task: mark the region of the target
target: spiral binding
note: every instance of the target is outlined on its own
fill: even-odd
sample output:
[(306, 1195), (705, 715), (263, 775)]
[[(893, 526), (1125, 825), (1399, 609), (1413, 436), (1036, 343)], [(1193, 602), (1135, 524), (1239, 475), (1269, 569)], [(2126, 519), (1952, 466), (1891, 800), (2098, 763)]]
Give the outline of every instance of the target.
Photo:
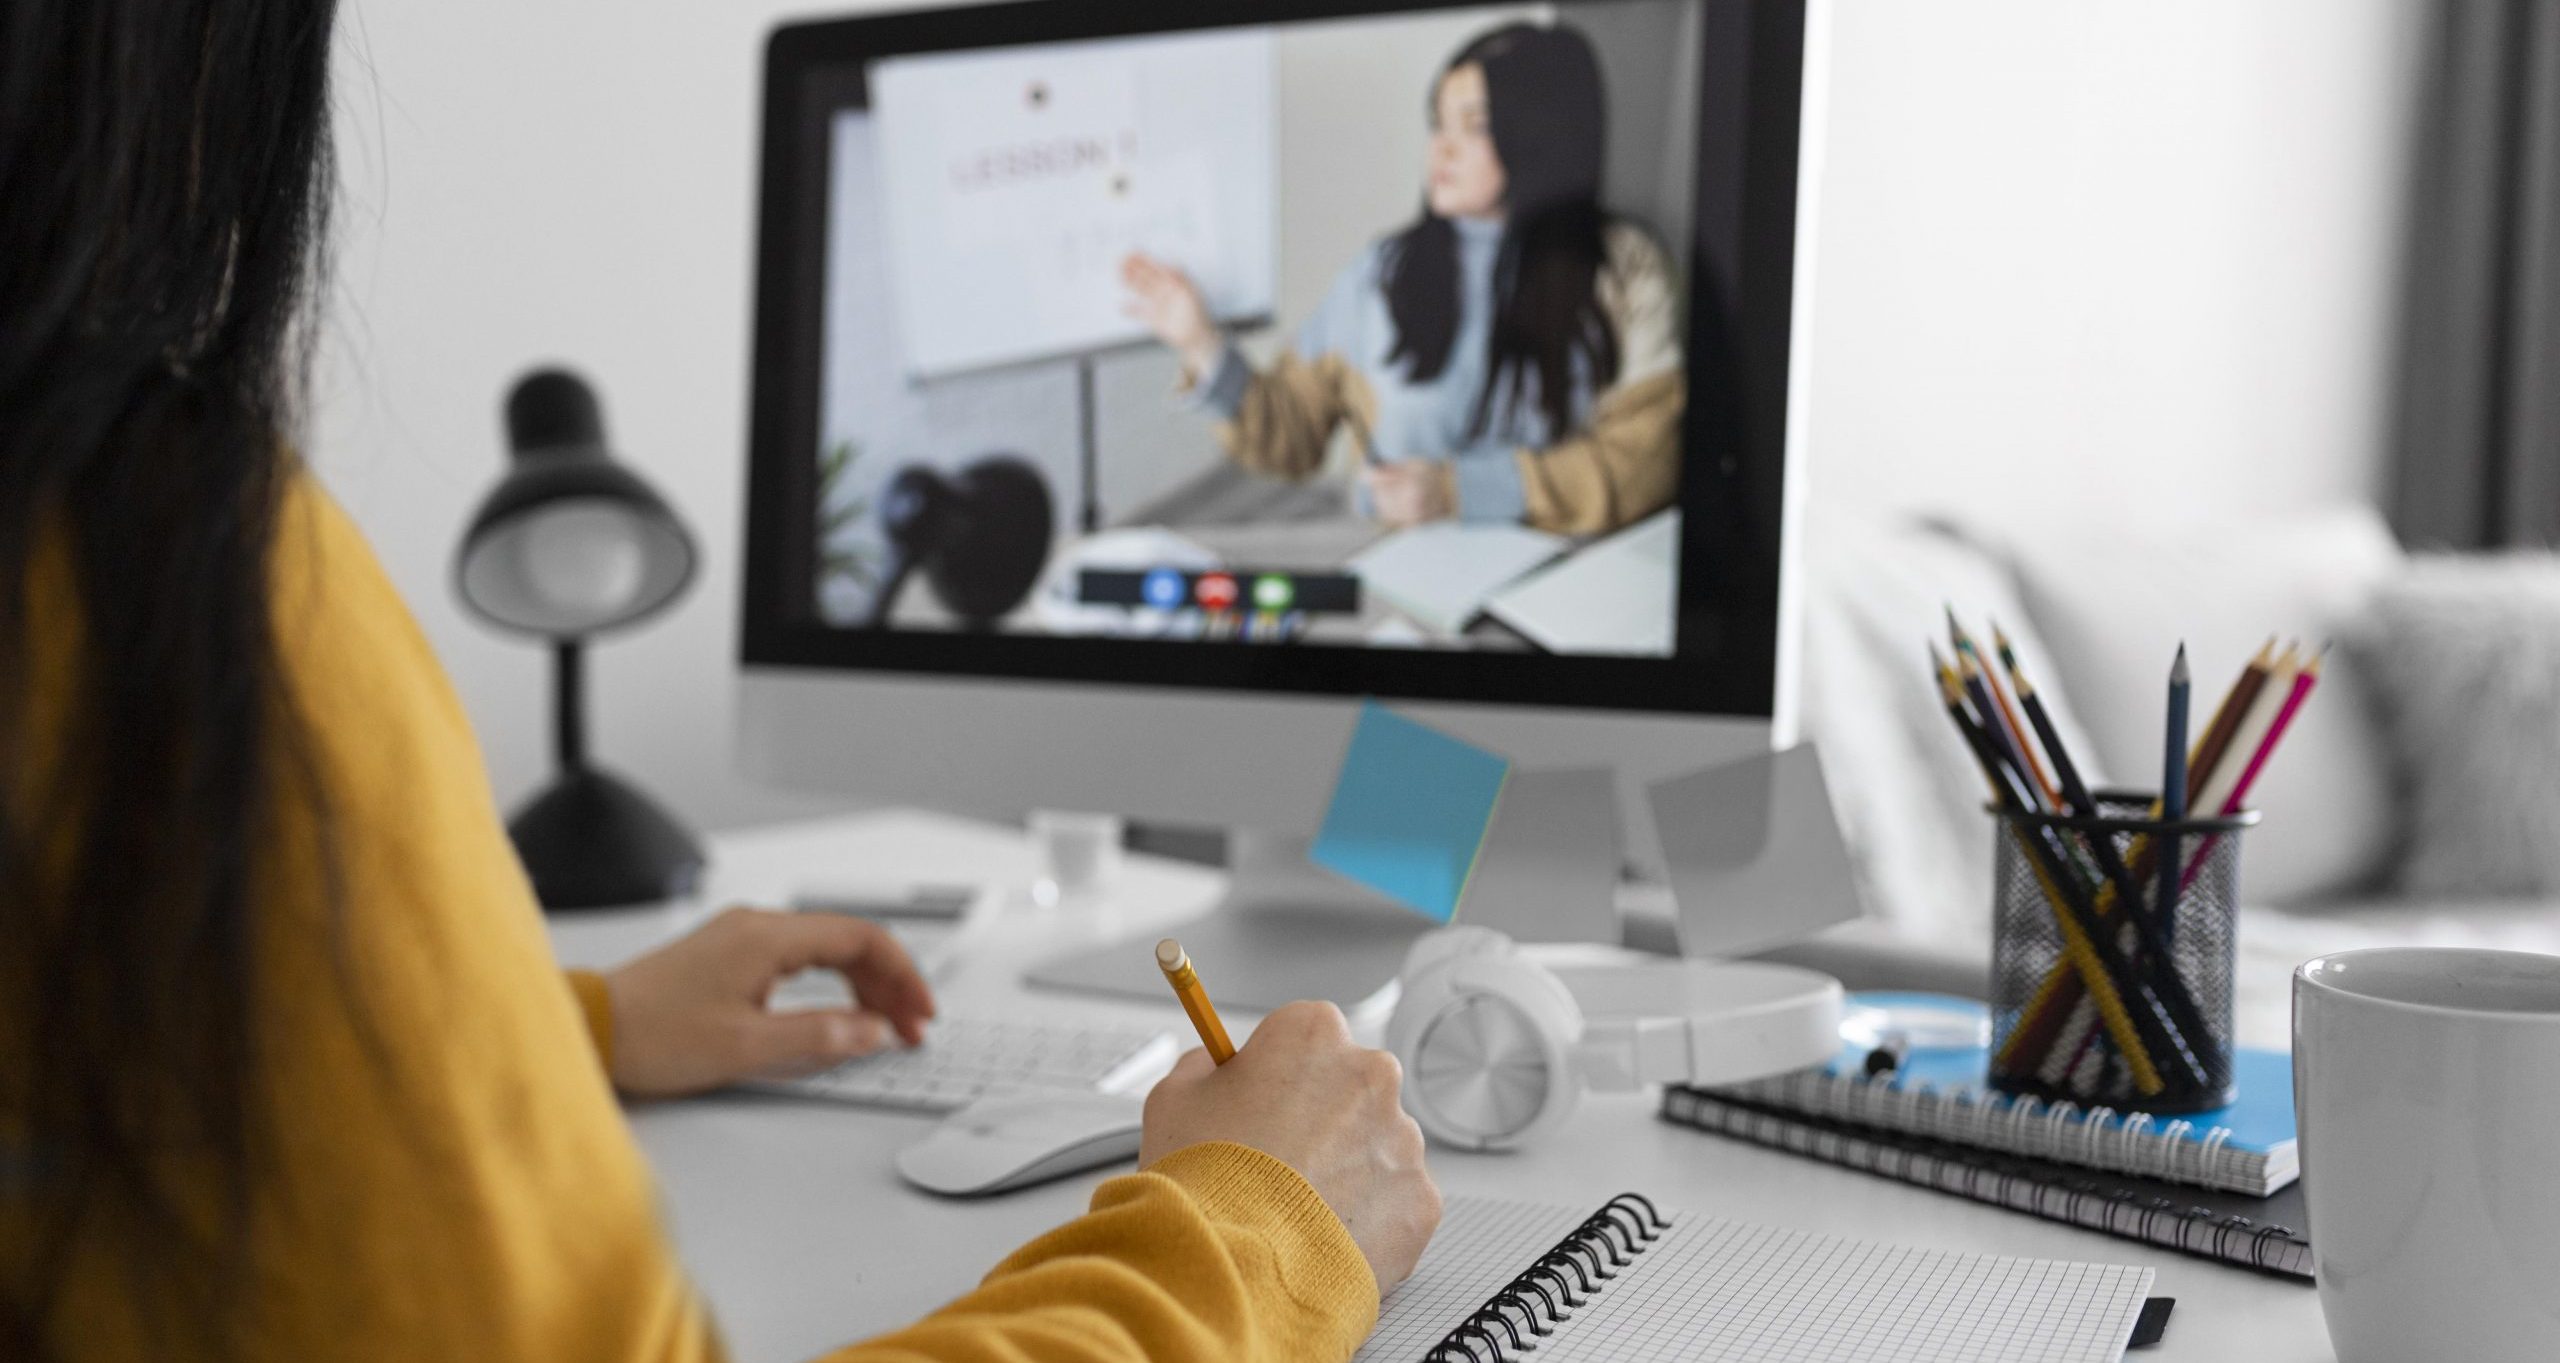
[(1665, 1091), (1661, 1115), (1669, 1120), (1999, 1206), (2296, 1278), (2313, 1276), (2309, 1243), (2301, 1231), (2281, 1224), (2224, 1214), (2186, 1202), (2025, 1168), (1994, 1153), (1901, 1133), (1869, 1135), (1841, 1119), (1809, 1116), (1726, 1094), (1674, 1087)]
[(1725, 1091), (1753, 1100), (1772, 1101), (1817, 1115), (1950, 1141), (2169, 1181), (2251, 1190), (2224, 1168), (2232, 1131), (2218, 1124), (2197, 1136), (2193, 1123), (2100, 1106), (2084, 1107), (2066, 1100), (2048, 1104), (2034, 1095), (2015, 1096), (1958, 1088), (1944, 1091), (1929, 1083), (1905, 1085), (1895, 1075), (1842, 1077), (1814, 1069), (1735, 1086)]
[(1645, 1197), (1630, 1191), (1611, 1198), (1453, 1329), (1423, 1357), (1422, 1363), (1510, 1363), (1549, 1336), (1667, 1231), (1671, 1222)]

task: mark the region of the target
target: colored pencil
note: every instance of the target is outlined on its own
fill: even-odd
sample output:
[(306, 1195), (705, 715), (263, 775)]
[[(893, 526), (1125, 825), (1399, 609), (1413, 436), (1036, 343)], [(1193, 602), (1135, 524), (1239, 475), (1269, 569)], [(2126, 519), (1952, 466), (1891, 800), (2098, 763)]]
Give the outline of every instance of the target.
[[(2325, 650), (2303, 665), (2293, 679), (2270, 725), (2222, 802), (2219, 812), (2226, 816), (2241, 812), (2251, 791), (2320, 678)], [(2201, 869), (2219, 834), (2204, 839), (2195, 857), (2187, 864), (2181, 880), (2190, 884)]]
[(2239, 779), (2234, 785), (2221, 813), (2236, 814), (2245, 807), (2245, 800), (2321, 677), (2325, 649), (2305, 663), (2295, 677), (2279, 710), (2266, 735), (2251, 755)]
[[(2119, 934), (2120, 945), (2129, 953), (2148, 950), (2154, 984), (2182, 1036), (2192, 1038), (2206, 1030), (2205, 1020), (2169, 956), (2165, 924), (2145, 924), (2130, 916)], [(2021, 702), (2073, 805), (2086, 817), (2102, 817), (2103, 811), (2082, 778), (2041, 700), (2009, 651), (2002, 654)], [(2112, 835), (2095, 831), (2086, 838), (2089, 853), (2112, 889), (2127, 902), (2140, 902), (2139, 885), (2119, 855)]]
[[(1952, 641), (1961, 659), (1970, 659), (1983, 676), (1986, 690), (1993, 701), (2003, 729), (2022, 759), (2024, 772), (2041, 793), (2043, 807), (2050, 810), (2062, 809), (2062, 795), (2037, 758), (2035, 744), (2029, 741), (2027, 728), (2003, 688), (1998, 669), (1991, 667), (1949, 605), (1946, 610)], [(1995, 638), (2000, 637), (1995, 623)]]
[(2049, 809), (2042, 789), (2028, 766), (2022, 746), (2009, 732), (1988, 689), (1986, 676), (1972, 655), (1959, 651), (1955, 665), (1963, 692), (1969, 697), (1973, 715), (2004, 766), (2015, 773), (2027, 795), (2027, 808)]
[(2235, 726), (2223, 757), (2209, 778), (2200, 782), (2190, 807), (2215, 812), (2237, 812), (2225, 809), (2254, 756), (2267, 749), (2267, 740), (2298, 683), (2304, 665), (2299, 648), (2290, 645), (2277, 657), (2245, 716)]
[[(2242, 670), (2190, 752), (2186, 783), (2189, 809), (2236, 813), (2246, 806), (2247, 788), (2273, 751), (2300, 706), (2293, 694), (2307, 691), (2298, 646), (2289, 645), (2279, 654), (2271, 638)], [(2098, 1060), (2088, 1042), (2103, 1031), (2094, 1006), (2081, 989), (2081, 972), (2068, 962), (2056, 962), (2000, 1047), (1998, 1066), (2003, 1073), (2028, 1072), (2031, 1058), (2042, 1057), (2038, 1076), (2057, 1085)], [(2154, 878), (2163, 860), (2151, 838), (2136, 838), (2125, 857), (2136, 881)], [(2100, 918), (2109, 917), (2118, 903), (2130, 902), (2138, 916), (2150, 917), (2143, 896), (2126, 894), (2111, 876), (2094, 905)], [(2186, 857), (2179, 883), (2189, 886), (2199, 874), (2216, 839), (2206, 838)], [(2155, 800), (2149, 815), (2160, 818), (2165, 803)], [(2056, 741), (2039, 732), (2050, 756)], [(2016, 674), (2013, 655), (2005, 661)]]
[(2000, 654), (2019, 702), (2054, 771), (2068, 807), (2083, 815), (2097, 817), (2102, 811), (2069, 752), (2039, 694), (2004, 645)]
[[(2170, 956), (2176, 889), (2183, 884), (2181, 860), (2173, 853), (2157, 862), (2155, 912), (2145, 913), (2137, 872), (2125, 865), (2108, 834), (2087, 837), (2088, 852), (2104, 877), (2097, 913), (2103, 919), (2118, 901), (2131, 907), (2116, 935), (2118, 948), (2137, 963), (2137, 975), (2148, 984), (2146, 998), (2159, 1008), (2176, 1052), (2200, 1086), (2219, 1087), (2210, 1052), (2197, 1047), (2211, 1030)], [(2054, 1046), (2056, 1025), (2062, 1037), (2086, 1035), (2087, 1009), (2059, 992), (2073, 974), (2058, 967), (2040, 987), (2002, 1051), (2003, 1067), (2013, 1067), (2041, 1046), (2050, 1046), (2044, 1078), (2059, 1083), (2051, 1065), (2079, 1052), (2081, 1043)], [(2174, 794), (2174, 818), (2184, 817), (2187, 702), (2189, 677), (2183, 644), (2172, 669), (2170, 725), (2164, 743), (2164, 792)], [(2063, 778), (2072, 803), (2092, 818), (2101, 814), (2022, 671), (2017, 668), (2013, 651), (2002, 652), (2039, 737)], [(2159, 817), (2165, 802), (2154, 801), (2153, 817)]]
[[(2105, 813), (2082, 776), (2040, 696), (2009, 648), (2004, 635), (1997, 644), (1998, 654), (2022, 709), (2057, 776), (2068, 810), (2093, 819)], [(2132, 873), (2120, 857), (2111, 836), (2098, 834), (2086, 838), (2088, 852), (2107, 882), (2106, 890), (2119, 894), (2137, 893)]]
[[(2257, 701), (2266, 694), (2268, 680), (2298, 655), (2294, 647), (2272, 656), (2275, 641), (2271, 638), (2226, 692), (2206, 732), (2191, 751), (2186, 781), (2188, 810), (2216, 808), (2221, 797), (2212, 783), (2218, 775), (2226, 775), (2223, 761), (2238, 743), (2253, 721), (2264, 722), (2268, 716), (2257, 708)], [(2149, 836), (2135, 839), (2128, 853), (2129, 865), (2137, 879), (2148, 879), (2158, 871), (2158, 850)], [(2165, 804), (2156, 798), (2146, 816), (2156, 820), (2164, 816)], [(2098, 906), (2102, 915), (2109, 913), (2115, 905), (2110, 900)], [(2227, 781), (2217, 789), (2228, 791)]]
[(2218, 765), (2239, 726), (2271, 672), (2277, 641), (2272, 635), (2229, 687), (2197, 742), (2189, 760), (2188, 784), (2191, 808), (2195, 808), (2194, 793)]
[[(2187, 817), (2188, 735), (2191, 677), (2184, 643), (2179, 644), (2169, 680), (2160, 802), (2164, 821), (2173, 824)], [(2177, 853), (2179, 838), (2175, 831), (2163, 831), (2154, 918), (2165, 927), (2173, 924), (2181, 881), (2182, 862)]]
[[(2085, 782), (2040, 697), (2011, 654), (2003, 648), (2001, 655), (2019, 701), (2053, 766), (2071, 811), (2090, 818), (2103, 817), (2104, 811)], [(2094, 833), (2085, 838), (2089, 854), (2105, 878), (2108, 890), (2119, 896), (2138, 896), (2138, 883), (2120, 855), (2110, 834)]]
[[(2066, 955), (2082, 978), (2083, 986), (2131, 1071), (2136, 1089), (2149, 1096), (2167, 1088), (2151, 1052), (2164, 1038), (2142, 1035), (2165, 1025), (2154, 999), (2141, 1011), (2128, 1007), (2119, 980), (2136, 993), (2146, 993), (2116, 947), (2099, 929), (2069, 863), (2042, 837), (2028, 834), (2018, 823), (2009, 822), (2009, 830), (2027, 860), (2053, 912)], [(1999, 752), (1986, 726), (1978, 726), (1965, 707), (1969, 691), (1931, 645), (1931, 653), (1948, 711), (1981, 767), (1998, 806), (2014, 814), (2033, 809), (2022, 781), (2004, 777)], [(2166, 1048), (2179, 1049), (2173, 1040)]]

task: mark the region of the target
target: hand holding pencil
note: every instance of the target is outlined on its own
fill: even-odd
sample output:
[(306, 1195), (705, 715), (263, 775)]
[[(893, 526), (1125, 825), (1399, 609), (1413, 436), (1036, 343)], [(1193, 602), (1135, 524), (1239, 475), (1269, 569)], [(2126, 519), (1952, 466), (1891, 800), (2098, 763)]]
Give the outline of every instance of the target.
[[(1441, 1201), (1426, 1166), (1423, 1133), (1401, 1104), (1401, 1069), (1391, 1055), (1357, 1045), (1341, 1012), (1328, 1002), (1297, 1002), (1268, 1013), (1224, 1063), (1212, 1059), (1209, 1027), (1202, 1026), (1204, 1047), (1187, 1052), (1147, 1097), (1140, 1151), (1141, 1169), (1171, 1176), (1198, 1197), (1258, 1176), (1255, 1151), (1294, 1170), (1341, 1220), (1369, 1264), (1381, 1294), (1409, 1275), (1439, 1221)], [(1226, 1032), (1202, 990), (1199, 999), (1220, 1043)], [(1174, 957), (1189, 965), (1178, 944), (1170, 943)]]

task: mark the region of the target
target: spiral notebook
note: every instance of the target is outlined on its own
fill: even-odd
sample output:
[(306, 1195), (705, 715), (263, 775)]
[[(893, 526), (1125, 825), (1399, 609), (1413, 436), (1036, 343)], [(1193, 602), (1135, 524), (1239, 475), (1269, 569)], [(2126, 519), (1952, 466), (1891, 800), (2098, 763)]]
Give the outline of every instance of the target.
[(2127, 1347), (2155, 1276), (2146, 1268), (1908, 1249), (1738, 1223), (1667, 1209), (1629, 1193), (1591, 1209), (1492, 1199), (1452, 1198), (1436, 1237), (1411, 1278), (1394, 1290), (1358, 1363), (1461, 1359), (1474, 1363), (1670, 1360), (1747, 1363), (2115, 1363)]
[(1665, 1120), (2051, 1220), (2294, 1279), (2309, 1281), (2314, 1270), (2298, 1184), (2263, 1199), (2081, 1169), (1933, 1139), (1792, 1113), (1720, 1092), (1673, 1087), (1665, 1091), (1660, 1114)]
[(1829, 1066), (1712, 1090), (1718, 1094), (1791, 1112), (2041, 1159), (2263, 1197), (2291, 1183), (2299, 1174), (2289, 1055), (2245, 1049), (2235, 1055), (2236, 1101), (2225, 1108), (2177, 1117), (2129, 1114), (1999, 1094), (1987, 1085), (1988, 1050), (1980, 1048), (1913, 1049), (1895, 1072), (1877, 1079), (1865, 1076), (1865, 1049), (1847, 1045)]

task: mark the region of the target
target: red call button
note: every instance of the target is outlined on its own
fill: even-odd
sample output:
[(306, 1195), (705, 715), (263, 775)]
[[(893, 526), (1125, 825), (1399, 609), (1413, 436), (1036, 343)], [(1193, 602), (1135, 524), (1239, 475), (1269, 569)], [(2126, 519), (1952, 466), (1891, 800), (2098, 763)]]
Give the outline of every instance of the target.
[(1206, 573), (1197, 578), (1194, 587), (1195, 599), (1201, 608), (1213, 611), (1221, 611), (1233, 608), (1239, 600), (1240, 590), (1237, 580), (1227, 573)]

